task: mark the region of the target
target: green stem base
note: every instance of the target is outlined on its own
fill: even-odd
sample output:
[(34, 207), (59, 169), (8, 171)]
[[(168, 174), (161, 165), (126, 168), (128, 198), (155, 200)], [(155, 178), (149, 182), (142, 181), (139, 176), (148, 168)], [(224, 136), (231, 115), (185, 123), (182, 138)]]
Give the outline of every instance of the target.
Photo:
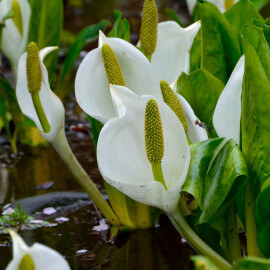
[(67, 141), (63, 128), (62, 128), (58, 135), (56, 139), (52, 144), (76, 180), (77, 182), (82, 188), (89, 196), (102, 213), (109, 221), (113, 226), (120, 226), (120, 222), (115, 214), (112, 209), (102, 195), (93, 182), (82, 167), (74, 155)]
[(249, 179), (248, 181), (245, 188), (245, 205), (246, 225), (247, 246), (247, 250), (248, 256), (261, 257), (262, 257), (262, 254), (258, 246), (257, 237), (257, 230), (254, 217), (254, 204), (255, 200), (253, 197), (253, 195), (251, 187)]
[(204, 242), (194, 231), (189, 225), (186, 221), (185, 219), (178, 209), (173, 213), (171, 214), (167, 214), (174, 226), (178, 231), (197, 252), (205, 256), (215, 264), (223, 270), (227, 270), (231, 269), (231, 265), (223, 258)]

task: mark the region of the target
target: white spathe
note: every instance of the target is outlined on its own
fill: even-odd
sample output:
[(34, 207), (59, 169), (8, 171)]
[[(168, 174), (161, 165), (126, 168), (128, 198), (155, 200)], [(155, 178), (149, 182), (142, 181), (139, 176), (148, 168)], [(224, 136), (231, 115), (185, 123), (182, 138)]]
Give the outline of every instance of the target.
[(200, 142), (208, 139), (208, 136), (206, 130), (198, 125), (199, 124), (196, 124), (199, 120), (196, 115), (195, 115), (193, 110), (189, 103), (188, 103), (184, 97), (179, 94), (177, 94), (177, 96), (182, 106), (184, 112), (188, 127), (188, 131), (187, 134), (189, 138), (192, 143)]
[(161, 94), (159, 84), (162, 79), (170, 83), (176, 80), (183, 71), (189, 73), (189, 53), (194, 39), (200, 28), (200, 22), (197, 22), (186, 28), (182, 28), (175, 22), (158, 23), (158, 35), (156, 51), (153, 53), (151, 64), (140, 50), (128, 42), (118, 38), (108, 38), (100, 31), (98, 48), (89, 52), (82, 62), (78, 70), (75, 81), (75, 92), (76, 98), (81, 108), (87, 113), (104, 124), (116, 115), (113, 105), (102, 57), (101, 49), (103, 44), (108, 44), (114, 52), (119, 62), (127, 87), (138, 95), (153, 95), (158, 98)]
[(148, 101), (156, 98), (148, 95), (138, 96), (127, 88), (122, 86), (111, 86), (111, 91), (114, 98), (115, 107), (118, 113), (118, 117), (107, 122), (103, 128), (100, 134), (97, 147), (97, 157), (99, 169), (105, 180), (111, 185), (133, 199), (139, 202), (160, 208), (167, 213), (172, 213), (177, 206), (180, 194), (181, 188), (185, 181), (190, 163), (190, 153), (184, 129), (178, 118), (170, 108), (163, 102), (157, 99), (163, 128), (164, 142), (164, 156), (161, 162), (163, 172), (166, 185), (168, 189), (166, 190), (162, 184), (154, 180), (152, 169), (146, 155), (144, 133), (145, 109)]
[(13, 246), (13, 258), (11, 262), (7, 266), (6, 270), (18, 270), (22, 259), (25, 255), (29, 255), (33, 262), (36, 270), (49, 270), (47, 269), (54, 270), (71, 270), (67, 262), (61, 254), (54, 250), (44, 245), (38, 243), (34, 243), (31, 247), (27, 246), (21, 237), (15, 232), (10, 230), (9, 232), (12, 238)]
[(239, 146), (240, 140), (240, 132), (241, 110), (242, 103), (241, 101), (242, 91), (242, 87), (245, 65), (245, 59), (244, 54), (239, 60), (232, 73), (223, 91), (220, 96), (215, 108), (213, 116), (213, 124), (216, 131), (219, 137), (228, 137), (234, 139)]
[(182, 72), (189, 74), (190, 68), (190, 51), (194, 40), (201, 26), (200, 20), (183, 29), (177, 22), (167, 21), (158, 24), (157, 46), (155, 52), (152, 54), (151, 63), (154, 73), (155, 79), (158, 83), (163, 80), (170, 84), (178, 79)]
[[(10, 61), (15, 74), (17, 74), (17, 68), (19, 59), (22, 53), (26, 51), (27, 44), (28, 40), (29, 26), (31, 11), (30, 3), (26, 0), (17, 0), (21, 11), (22, 19), (22, 23), (23, 35), (21, 35), (19, 31), (12, 18), (5, 20), (5, 27), (3, 28), (1, 45), (1, 49), (6, 56), (7, 56)], [(2, 0), (0, 3), (0, 19), (8, 13), (11, 9), (12, 4), (13, 0)]]
[(49, 84), (48, 73), (43, 61), (47, 54), (58, 48), (56, 47), (46, 47), (39, 52), (40, 59), (42, 80), (41, 89), (39, 92), (41, 103), (46, 116), (51, 128), (49, 133), (44, 133), (35, 109), (33, 104), (32, 97), (28, 90), (26, 68), (26, 61), (27, 53), (24, 53), (21, 57), (19, 61), (18, 72), (18, 77), (16, 89), (16, 94), (19, 105), (23, 113), (32, 120), (34, 121), (40, 131), (42, 131), (42, 135), (46, 140), (50, 142), (54, 142), (58, 137), (60, 131), (64, 129), (64, 107), (61, 101), (52, 91)]
[[(223, 13), (226, 11), (225, 4), (226, 0), (211, 0), (207, 1), (210, 2), (216, 5), (219, 10)], [(197, 0), (186, 0), (187, 5), (188, 9), (190, 15), (192, 15), (192, 14), (197, 2)], [(240, 0), (234, 0), (234, 4)]]

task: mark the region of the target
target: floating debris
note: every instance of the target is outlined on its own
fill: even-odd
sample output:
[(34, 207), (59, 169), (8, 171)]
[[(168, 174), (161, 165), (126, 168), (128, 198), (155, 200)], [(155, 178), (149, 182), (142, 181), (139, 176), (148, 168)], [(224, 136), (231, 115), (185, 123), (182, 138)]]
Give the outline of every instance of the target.
[(86, 249), (81, 249), (83, 250), (78, 250), (76, 253), (76, 254), (80, 254), (85, 253), (89, 250)]
[(43, 214), (47, 215), (51, 215), (57, 212), (55, 208), (53, 207), (48, 207), (43, 209)]
[(55, 183), (51, 181), (47, 181), (49, 182), (46, 182), (36, 186), (35, 189), (38, 190), (45, 190), (51, 188), (54, 184)]
[(106, 220), (105, 219), (101, 219), (99, 222), (99, 225), (93, 227), (93, 228), (94, 231), (98, 231), (99, 232), (108, 230), (109, 228), (108, 224), (106, 224)]
[(11, 214), (15, 212), (15, 210), (11, 207), (9, 207), (3, 211), (2, 214), (3, 215)]
[(59, 218), (55, 218), (55, 220), (56, 222), (61, 223), (69, 221), (69, 218), (65, 217), (57, 217)]

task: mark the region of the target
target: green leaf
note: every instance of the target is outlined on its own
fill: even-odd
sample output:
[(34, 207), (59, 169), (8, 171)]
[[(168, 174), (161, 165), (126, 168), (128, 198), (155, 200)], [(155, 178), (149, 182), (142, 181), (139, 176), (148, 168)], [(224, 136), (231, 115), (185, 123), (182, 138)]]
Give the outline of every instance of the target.
[(266, 257), (270, 257), (270, 236), (269, 232), (270, 228), (270, 188), (269, 184), (270, 182), (270, 178), (265, 182), (263, 186), (267, 183), (267, 187), (266, 188), (262, 187), (262, 190), (259, 195), (256, 201), (255, 214), (255, 218), (257, 230), (258, 238), (258, 244), (261, 250)]
[(100, 30), (104, 31), (105, 28), (111, 23), (107, 20), (103, 20), (98, 23), (99, 24), (91, 25), (86, 27), (80, 32), (75, 41), (71, 47), (63, 63), (60, 74), (58, 82), (56, 89), (56, 93), (60, 91), (62, 85), (65, 78), (68, 73), (72, 68), (80, 52), (85, 46), (87, 44), (97, 39)]
[[(29, 42), (32, 41), (36, 42), (40, 50), (41, 49), (50, 46), (58, 46), (59, 44), (62, 27), (63, 15), (63, 0), (55, 0), (51, 1), (45, 0), (30, 0), (31, 8), (32, 9), (30, 22), (29, 37)], [(48, 70), (49, 77), (51, 82), (53, 81), (57, 63), (58, 51), (55, 51), (48, 55), (45, 60), (45, 64)]]
[(232, 139), (224, 138), (217, 138), (190, 145), (191, 159), (189, 170), (186, 181), (183, 187), (183, 190), (193, 195), (201, 211), (198, 221), (199, 224), (208, 222), (211, 220), (219, 218), (220, 216), (235, 198), (236, 194), (243, 188), (247, 180), (247, 169), (245, 161), (240, 150), (237, 145)]
[[(253, 197), (256, 198), (264, 183), (270, 177), (270, 162), (269, 158), (270, 152), (270, 130), (267, 121), (270, 116), (269, 104), (270, 100), (270, 84), (269, 80), (270, 72), (270, 52), (269, 47), (264, 35), (263, 29), (249, 25), (243, 27), (241, 31), (243, 48), (245, 56), (245, 71), (242, 96), (242, 113), (241, 120), (242, 142), (242, 150), (247, 162), (249, 173), (249, 181)], [(257, 207), (255, 220), (258, 225), (257, 231), (258, 245), (264, 254), (269, 254), (269, 246), (266, 241), (268, 240), (269, 224), (266, 219), (264, 226), (260, 226), (260, 219), (263, 212), (258, 211), (258, 204)], [(258, 201), (261, 196), (263, 194), (259, 194)]]
[(97, 120), (86, 114), (87, 119), (89, 122), (91, 126), (91, 131), (94, 144), (96, 150), (99, 135), (101, 130), (103, 126), (103, 124)]
[(110, 37), (115, 37), (123, 39), (129, 42), (130, 42), (130, 25), (127, 19), (122, 19), (122, 15), (120, 11), (116, 10), (114, 10), (114, 18), (115, 22), (113, 27), (107, 36)]
[(250, 24), (252, 24), (252, 20), (254, 19), (258, 20), (262, 22), (264, 21), (263, 19), (257, 10), (253, 3), (247, 0), (241, 0), (224, 13), (225, 18), (226, 18), (231, 25), (232, 29), (235, 33), (236, 36), (238, 36), (239, 43), (241, 46), (241, 42), (240, 31), (243, 26)]
[(167, 14), (170, 19), (170, 20), (174, 21), (180, 25), (182, 27), (184, 27), (184, 25), (176, 12), (172, 9), (171, 8), (167, 8), (166, 11)]
[(25, 118), (22, 113), (18, 104), (15, 93), (14, 89), (12, 87), (9, 82), (6, 78), (0, 77), (0, 91), (5, 99), (6, 103), (10, 104), (9, 105), (9, 108), (8, 108), (12, 116), (12, 118), (16, 125), (20, 122), (25, 120)]
[(253, 3), (258, 10), (262, 9), (268, 2), (268, 0), (252, 0)]
[(236, 265), (232, 267), (232, 270), (270, 270), (270, 260), (268, 259), (251, 257), (247, 257), (240, 260)]
[(202, 55), (201, 66), (215, 76), (225, 83), (226, 83), (237, 62), (240, 57), (240, 48), (237, 36), (233, 30), (232, 26), (229, 23), (224, 16), (215, 5), (209, 2), (204, 2), (202, 3), (197, 3), (197, 6), (201, 21), (202, 26), (201, 27)]
[(200, 68), (201, 62), (201, 40), (195, 40), (193, 43), (193, 44), (190, 51), (190, 73), (194, 71), (195, 71)]
[(199, 255), (196, 256), (192, 256), (191, 259), (192, 260), (194, 264), (195, 270), (222, 270), (214, 264), (206, 257)]
[(262, 22), (262, 21), (257, 19), (253, 19), (253, 22), (254, 26), (258, 27), (263, 29), (265, 37), (267, 41), (269, 48), (270, 46), (270, 18), (266, 19), (266, 20)]
[[(196, 116), (209, 127), (213, 128), (212, 120), (215, 107), (219, 97), (221, 93), (224, 88), (224, 84), (217, 78), (204, 69), (200, 69), (188, 75), (184, 73), (179, 77), (177, 85), (177, 92), (183, 96), (189, 103), (194, 111)], [(212, 132), (211, 136), (215, 136), (215, 133)]]
[(11, 139), (12, 136), (11, 133), (10, 129), (8, 116), (7, 112), (8, 110), (7, 105), (5, 99), (3, 95), (2, 96), (0, 91), (0, 118), (3, 122), (8, 138)]
[(263, 34), (263, 30), (252, 26), (246, 26), (241, 30), (243, 47), (245, 55), (245, 71), (242, 98), (242, 150), (247, 162), (248, 167), (253, 186), (253, 191), (258, 193), (262, 184), (270, 175), (270, 131), (268, 121), (270, 118), (270, 112), (269, 108), (270, 100), (270, 84), (269, 80), (270, 76), (270, 52), (269, 47)]

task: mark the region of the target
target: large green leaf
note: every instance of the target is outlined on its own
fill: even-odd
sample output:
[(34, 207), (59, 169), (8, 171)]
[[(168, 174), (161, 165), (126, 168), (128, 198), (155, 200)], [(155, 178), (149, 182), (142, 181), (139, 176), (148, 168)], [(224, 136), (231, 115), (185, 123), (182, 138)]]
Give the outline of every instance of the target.
[[(48, 46), (58, 46), (59, 44), (62, 27), (63, 15), (63, 0), (30, 0), (31, 8), (32, 9), (30, 22), (29, 37), (29, 42), (32, 41), (36, 42), (40, 50), (41, 49)], [(45, 63), (49, 73), (49, 77), (52, 81), (56, 68), (58, 52), (53, 52), (46, 57)]]
[(235, 197), (239, 190), (245, 185), (247, 178), (247, 169), (245, 161), (240, 150), (237, 145), (232, 139), (224, 138), (217, 138), (190, 145), (191, 159), (190, 166), (186, 182), (183, 187), (183, 190), (193, 195), (201, 211), (198, 221), (200, 223), (206, 223), (213, 219), (217, 219), (226, 209)]
[[(188, 75), (184, 73), (179, 77), (177, 85), (177, 92), (181, 94), (189, 103), (193, 109), (197, 117), (208, 126), (209, 126), (213, 129), (212, 119), (215, 107), (219, 97), (221, 93), (224, 88), (224, 84), (217, 78), (204, 69), (200, 69)], [(211, 135), (213, 136), (216, 134), (212, 132)]]
[(190, 72), (196, 71), (196, 70), (200, 68), (201, 62), (201, 40), (199, 39), (194, 41), (190, 51)]
[(259, 192), (260, 188), (263, 183), (270, 175), (270, 130), (268, 120), (270, 117), (270, 111), (269, 107), (270, 101), (270, 84), (269, 80), (270, 76), (270, 52), (269, 47), (263, 34), (263, 30), (252, 26), (246, 26), (241, 30), (243, 46), (245, 57), (245, 68), (244, 83), (242, 97), (242, 149), (248, 165), (253, 186), (253, 190)]
[(59, 77), (58, 82), (56, 89), (56, 93), (58, 93), (61, 89), (61, 87), (65, 78), (68, 73), (72, 68), (80, 52), (85, 46), (87, 44), (97, 39), (100, 30), (104, 31), (104, 29), (111, 23), (107, 20), (103, 20), (98, 23), (94, 25), (91, 25), (86, 27), (80, 32), (75, 41), (71, 47), (63, 63)]
[(232, 28), (235, 33), (236, 36), (237, 34), (239, 41), (240, 46), (241, 42), (240, 31), (242, 27), (249, 24), (251, 25), (254, 18), (255, 19), (262, 21), (261, 22), (265, 21), (263, 19), (257, 10), (253, 3), (247, 0), (240, 0), (228, 10), (226, 11), (224, 15), (225, 17), (231, 25)]
[(229, 23), (224, 16), (215, 5), (209, 2), (205, 2), (201, 3), (198, 3), (197, 6), (201, 21), (201, 30), (202, 50), (201, 67), (205, 69), (225, 83), (226, 83), (237, 62), (240, 57), (240, 48), (237, 36), (233, 30), (232, 26)]

